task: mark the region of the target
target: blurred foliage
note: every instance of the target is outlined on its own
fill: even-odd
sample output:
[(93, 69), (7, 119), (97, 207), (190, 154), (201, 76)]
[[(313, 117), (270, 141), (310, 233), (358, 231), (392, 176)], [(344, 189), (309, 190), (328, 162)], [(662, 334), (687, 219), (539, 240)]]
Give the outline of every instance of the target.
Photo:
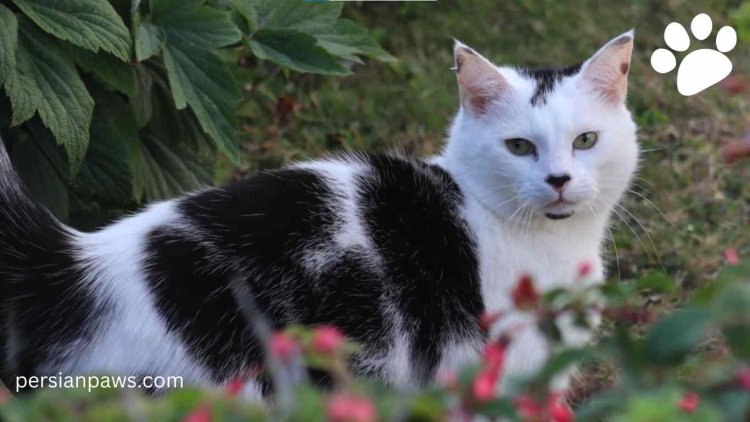
[(242, 94), (232, 74), (254, 65), (248, 57), (273, 63), (278, 69), (341, 76), (351, 73), (347, 63), (362, 63), (362, 58), (393, 60), (359, 24), (340, 18), (341, 4), (306, 4), (301, 0), (235, 0), (231, 1), (171, 0), (130, 1), (126, 0), (64, 0), (53, 2), (34, 0), (3, 0), (0, 4), (0, 106), (0, 127), (13, 161), (33, 196), (49, 207), (58, 217), (79, 227), (92, 227), (148, 201), (170, 198), (186, 190), (213, 184), (217, 152), (236, 164), (241, 161), (237, 107)]

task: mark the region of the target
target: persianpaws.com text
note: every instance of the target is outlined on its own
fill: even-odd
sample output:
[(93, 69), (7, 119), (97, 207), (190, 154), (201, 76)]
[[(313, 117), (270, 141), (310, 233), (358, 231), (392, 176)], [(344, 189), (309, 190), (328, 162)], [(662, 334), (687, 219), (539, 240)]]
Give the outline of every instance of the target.
[(34, 389), (48, 388), (57, 389), (84, 389), (90, 392), (95, 389), (178, 389), (183, 388), (183, 380), (181, 376), (69, 376), (61, 374), (53, 376), (17, 376), (15, 389), (17, 393), (27, 388)]

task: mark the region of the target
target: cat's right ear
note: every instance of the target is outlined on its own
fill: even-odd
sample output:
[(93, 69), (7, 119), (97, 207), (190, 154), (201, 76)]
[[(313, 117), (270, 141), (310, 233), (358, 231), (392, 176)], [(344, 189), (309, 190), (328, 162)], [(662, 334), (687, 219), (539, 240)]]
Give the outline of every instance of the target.
[(461, 104), (465, 109), (477, 117), (486, 114), (489, 110), (492, 102), (501, 97), (505, 91), (509, 89), (507, 81), (493, 64), (469, 47), (456, 40), (454, 49), (455, 65), (455, 70), (457, 74)]

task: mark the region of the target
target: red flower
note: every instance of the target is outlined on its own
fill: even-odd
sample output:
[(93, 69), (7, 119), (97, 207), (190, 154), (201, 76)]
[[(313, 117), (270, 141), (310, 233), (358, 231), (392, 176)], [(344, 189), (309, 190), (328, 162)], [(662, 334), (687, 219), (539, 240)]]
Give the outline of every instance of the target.
[(593, 265), (590, 262), (586, 261), (580, 264), (578, 270), (578, 278), (581, 279), (588, 277), (591, 273), (593, 269)]
[(338, 394), (330, 399), (327, 403), (326, 408), (328, 419), (332, 422), (371, 422), (376, 420), (377, 414), (375, 407), (369, 399), (345, 394)]
[(746, 391), (750, 391), (750, 368), (746, 368), (741, 371), (737, 374), (735, 378), (740, 387)]
[(574, 415), (571, 409), (563, 401), (560, 394), (554, 393), (548, 397), (547, 408), (547, 412), (551, 421), (556, 422), (574, 422)]
[(201, 405), (184, 419), (183, 418), (183, 422), (212, 422), (212, 413), (210, 407), (207, 405)]
[(269, 348), (272, 355), (284, 362), (290, 362), (298, 353), (299, 348), (295, 339), (286, 333), (281, 332), (277, 332), (271, 335), (269, 342)]
[(483, 361), (485, 368), (499, 374), (502, 370), (504, 363), (507, 349), (508, 341), (504, 339), (500, 339), (486, 345), (483, 354)]
[(315, 352), (323, 354), (334, 354), (338, 352), (346, 339), (338, 328), (331, 326), (320, 326), (313, 331), (312, 338), (312, 347)]
[(517, 413), (521, 418), (521, 420), (527, 421), (536, 420), (540, 420), (542, 416), (543, 412), (543, 408), (538, 404), (528, 395), (522, 395), (514, 398), (514, 405)]
[(523, 275), (513, 290), (512, 295), (513, 302), (516, 307), (520, 309), (526, 309), (535, 307), (539, 301), (539, 294), (534, 285), (532, 278), (528, 275)]
[(727, 248), (724, 253), (727, 263), (731, 265), (738, 265), (740, 261), (739, 255), (738, 255), (737, 251), (733, 248)]
[(684, 394), (679, 403), (679, 408), (683, 411), (687, 413), (691, 413), (696, 410), (699, 405), (700, 401), (700, 397), (697, 393), (693, 392), (689, 392)]
[(472, 385), (472, 393), (475, 400), (482, 402), (489, 401), (495, 398), (496, 385), (498, 380), (497, 374), (490, 370), (482, 370), (474, 379)]
[(243, 389), (245, 384), (244, 380), (238, 379), (234, 379), (229, 382), (226, 387), (226, 391), (229, 396), (234, 397), (238, 395)]

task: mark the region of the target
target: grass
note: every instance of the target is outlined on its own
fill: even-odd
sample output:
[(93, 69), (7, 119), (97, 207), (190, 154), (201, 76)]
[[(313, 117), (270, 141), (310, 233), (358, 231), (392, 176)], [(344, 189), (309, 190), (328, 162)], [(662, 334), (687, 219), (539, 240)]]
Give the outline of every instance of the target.
[[(651, 69), (649, 61), (652, 50), (664, 47), (663, 30), (669, 22), (678, 21), (687, 26), (697, 13), (706, 12), (714, 19), (714, 33), (704, 41), (692, 40), (694, 46), (711, 47), (718, 27), (728, 24), (747, 29), (750, 23), (736, 21), (741, 2), (709, 1), (699, 7), (692, 1), (643, 2), (573, 2), (539, 1), (504, 2), (477, 0), (428, 3), (391, 3), (347, 5), (345, 15), (374, 30), (384, 47), (397, 58), (398, 62), (355, 65), (353, 76), (338, 79), (301, 75), (269, 78), (257, 86), (248, 87), (247, 118), (244, 128), (246, 160), (242, 173), (340, 149), (376, 150), (397, 147), (425, 154), (437, 153), (444, 140), (446, 128), (458, 104), (452, 64), (452, 38), (460, 39), (497, 63), (536, 66), (574, 63), (586, 58), (612, 37), (635, 27), (636, 43), (631, 70), (628, 104), (639, 126), (639, 137), (643, 152), (640, 172), (612, 225), (611, 238), (607, 240), (607, 258), (610, 280), (625, 281), (645, 272), (662, 271), (670, 275), (683, 288), (677, 297), (644, 296), (644, 306), (658, 310), (675, 307), (695, 286), (710, 282), (722, 261), (722, 251), (731, 246), (747, 257), (750, 252), (750, 189), (745, 182), (750, 176), (750, 165), (727, 166), (720, 158), (720, 145), (743, 131), (750, 104), (745, 96), (728, 96), (717, 86), (693, 97), (683, 97), (676, 91), (675, 72), (662, 76)], [(738, 46), (729, 53), (736, 74), (750, 75), (750, 33), (741, 31)], [(586, 375), (587, 384), (602, 385), (611, 377), (612, 368), (600, 368)]]

